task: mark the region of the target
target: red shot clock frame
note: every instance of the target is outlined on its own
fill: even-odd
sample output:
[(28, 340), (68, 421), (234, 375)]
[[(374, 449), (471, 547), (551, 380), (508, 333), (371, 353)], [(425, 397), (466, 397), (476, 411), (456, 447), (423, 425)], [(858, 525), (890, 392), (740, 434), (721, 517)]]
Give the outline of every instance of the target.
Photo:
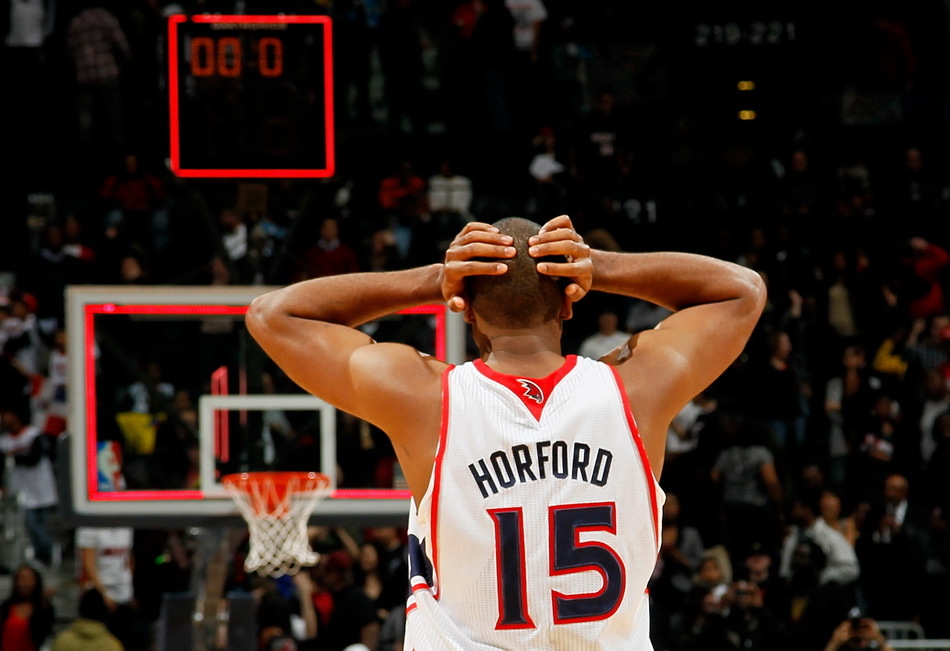
[(168, 67), (170, 168), (178, 177), (233, 178), (328, 178), (334, 174), (334, 141), (331, 23), (327, 16), (291, 15), (201, 15), (175, 15), (168, 17)]

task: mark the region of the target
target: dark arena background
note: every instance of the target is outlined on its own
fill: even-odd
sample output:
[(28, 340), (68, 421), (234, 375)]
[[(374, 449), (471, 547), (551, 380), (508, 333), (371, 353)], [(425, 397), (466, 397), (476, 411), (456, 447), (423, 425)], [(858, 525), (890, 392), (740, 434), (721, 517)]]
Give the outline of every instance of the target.
[[(515, 0), (1, 0), (0, 146), (5, 162), (0, 189), (0, 443), (30, 421), (40, 429), (55, 487), (31, 503), (12, 479), (24, 461), (7, 452), (0, 506), (0, 599), (15, 598), (25, 567), (36, 568), (51, 596), (31, 603), (48, 617), (38, 650), (75, 622), (90, 563), (108, 553), (134, 561), (103, 577), (127, 591), (109, 624), (128, 649), (257, 651), (259, 632), (278, 627), (301, 649), (344, 649), (343, 640), (363, 640), (369, 651), (399, 649), (406, 588), (404, 508), (405, 484), (388, 439), (369, 424), (313, 404), (267, 360), (242, 328), (243, 305), (265, 288), (329, 274), (400, 269), (438, 261), (463, 224), (518, 214), (541, 222), (565, 212), (592, 247), (622, 251), (686, 250), (737, 262), (763, 274), (770, 302), (745, 352), (725, 374), (681, 412), (671, 427), (660, 485), (667, 492), (662, 547), (650, 588), (653, 643), (657, 651), (784, 650), (875, 648), (950, 649), (950, 115), (950, 5), (940, 0), (739, 1)], [(323, 560), (299, 577), (263, 578), (243, 571), (248, 530), (213, 487), (224, 472), (322, 469), (334, 475), (337, 502), (315, 511), (307, 534)], [(600, 343), (655, 326), (666, 312), (646, 302), (592, 295), (578, 304), (565, 332), (565, 352), (597, 356)], [(437, 310), (381, 320), (366, 327), (374, 336), (468, 359), (475, 345)], [(335, 600), (327, 575), (343, 576), (352, 601)], [(119, 480), (103, 476), (103, 451), (116, 455)], [(0, 606), (3, 640), (10, 609)]]

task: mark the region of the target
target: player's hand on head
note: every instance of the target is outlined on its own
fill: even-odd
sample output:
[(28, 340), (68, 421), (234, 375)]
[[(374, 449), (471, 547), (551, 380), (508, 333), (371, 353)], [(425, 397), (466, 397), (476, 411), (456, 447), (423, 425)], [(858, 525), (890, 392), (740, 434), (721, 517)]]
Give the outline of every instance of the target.
[(464, 281), (466, 277), (477, 275), (499, 275), (507, 272), (507, 266), (498, 262), (483, 260), (487, 258), (507, 259), (514, 256), (516, 251), (512, 245), (512, 236), (501, 234), (496, 227), (480, 222), (469, 222), (454, 239), (447, 250), (440, 278), (442, 294), (450, 309), (457, 312), (465, 309)]
[(561, 215), (544, 224), (537, 235), (529, 238), (529, 253), (532, 257), (539, 258), (551, 256), (565, 256), (566, 262), (556, 262), (544, 261), (538, 263), (538, 271), (543, 274), (568, 278), (572, 281), (565, 287), (565, 292), (572, 301), (577, 301), (584, 297), (592, 285), (593, 273), (593, 266), (589, 247), (575, 230), (569, 216)]

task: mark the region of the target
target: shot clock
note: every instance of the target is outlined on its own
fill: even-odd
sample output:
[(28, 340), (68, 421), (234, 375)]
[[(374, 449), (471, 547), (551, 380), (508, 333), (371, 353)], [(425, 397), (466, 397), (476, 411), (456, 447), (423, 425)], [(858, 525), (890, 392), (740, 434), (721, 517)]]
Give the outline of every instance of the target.
[(332, 52), (330, 19), (325, 16), (175, 15), (168, 18), (168, 68), (170, 163), (172, 172), (180, 177), (307, 178), (330, 177), (334, 172), (334, 140), (332, 82)]

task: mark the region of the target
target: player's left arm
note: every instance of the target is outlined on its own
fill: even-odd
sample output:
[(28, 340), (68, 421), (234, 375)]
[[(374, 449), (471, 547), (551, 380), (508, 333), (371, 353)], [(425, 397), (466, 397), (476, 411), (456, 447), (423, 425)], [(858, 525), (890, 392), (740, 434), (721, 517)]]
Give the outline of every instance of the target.
[[(356, 326), (403, 309), (445, 301), (454, 309), (460, 301), (465, 276), (503, 273), (508, 269), (503, 265), (472, 260), (476, 256), (506, 257), (505, 241), (496, 229), (485, 224), (472, 223), (466, 226), (447, 253), (445, 263), (391, 272), (357, 273), (324, 277), (300, 282), (259, 296), (251, 304), (246, 316), (248, 330), (269, 356), (302, 388), (340, 409), (378, 425), (392, 436), (408, 416), (426, 387), (438, 382), (446, 363), (420, 354), (412, 347), (395, 344), (377, 344)], [(393, 410), (393, 402), (402, 408)]]
[[(402, 309), (440, 301), (439, 282), (440, 264), (393, 272), (337, 275), (299, 282), (259, 296), (251, 303), (245, 319), (249, 332), (278, 366), (302, 388), (336, 407), (362, 418), (366, 418), (367, 400), (358, 393), (362, 366), (358, 363), (361, 350), (375, 343), (371, 337), (357, 329), (359, 325)], [(389, 351), (391, 355), (409, 360), (419, 356), (406, 346), (406, 350)]]
[(735, 264), (701, 255), (673, 252), (643, 253), (620, 253), (591, 250), (574, 230), (568, 218), (563, 216), (545, 224), (538, 236), (531, 239), (529, 253), (533, 256), (565, 255), (566, 263), (538, 262), (539, 272), (571, 278), (577, 295), (583, 295), (588, 289), (639, 298), (670, 309), (673, 313), (655, 329), (633, 335), (625, 347), (608, 355), (603, 361), (614, 364), (623, 380), (650, 458), (656, 472), (662, 467), (668, 425), (682, 407), (717, 378), (741, 353), (757, 322), (765, 304), (766, 292), (763, 281), (755, 272)]

